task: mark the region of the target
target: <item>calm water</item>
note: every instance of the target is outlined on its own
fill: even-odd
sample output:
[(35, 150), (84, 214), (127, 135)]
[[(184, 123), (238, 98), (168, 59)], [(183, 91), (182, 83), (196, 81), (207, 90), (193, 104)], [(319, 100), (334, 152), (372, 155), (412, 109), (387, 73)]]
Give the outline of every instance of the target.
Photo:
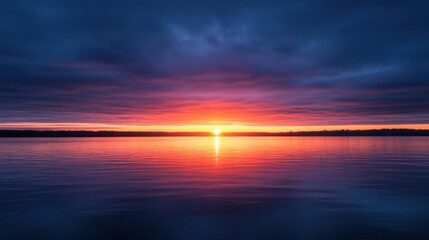
[(44, 138), (0, 139), (0, 240), (29, 239), (63, 240), (102, 239), (301, 239), (429, 239), (429, 138), (424, 137), (176, 137), (149, 138)]

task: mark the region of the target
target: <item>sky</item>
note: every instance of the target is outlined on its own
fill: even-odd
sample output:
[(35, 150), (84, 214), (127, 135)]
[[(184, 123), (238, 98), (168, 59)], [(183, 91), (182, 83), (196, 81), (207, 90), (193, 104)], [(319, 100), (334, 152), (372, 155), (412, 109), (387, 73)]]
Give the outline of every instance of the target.
[(197, 131), (219, 126), (230, 131), (256, 130), (260, 131), (398, 127), (429, 128), (429, 34), (428, 1), (334, 1), (327, 0), (293, 1), (234, 1), (228, 0), (206, 1), (135, 1), (131, 0), (111, 1), (72, 0), (30, 1), (15, 0), (0, 2), (0, 129), (108, 129), (186, 131)]

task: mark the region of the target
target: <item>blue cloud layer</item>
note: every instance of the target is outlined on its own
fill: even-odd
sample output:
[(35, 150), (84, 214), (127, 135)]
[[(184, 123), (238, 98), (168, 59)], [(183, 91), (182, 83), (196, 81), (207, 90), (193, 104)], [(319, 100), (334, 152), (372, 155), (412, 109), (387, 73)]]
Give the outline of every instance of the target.
[[(80, 1), (17, 1), (0, 3), (0, 122), (128, 122), (147, 124), (169, 124), (175, 121), (155, 117), (166, 112), (180, 112), (192, 106), (212, 101), (240, 104), (256, 115), (266, 116), (259, 124), (322, 124), (429, 123), (429, 37), (427, 12), (429, 5), (426, 1), (361, 1), (354, 3), (335, 1), (135, 1), (126, 0), (118, 2)], [(236, 119), (243, 122), (252, 120)]]

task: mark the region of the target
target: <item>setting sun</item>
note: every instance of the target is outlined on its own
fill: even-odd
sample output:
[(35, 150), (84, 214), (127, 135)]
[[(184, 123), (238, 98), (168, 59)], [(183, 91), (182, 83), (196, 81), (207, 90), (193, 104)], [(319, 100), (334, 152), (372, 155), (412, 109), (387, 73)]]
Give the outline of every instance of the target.
[(221, 131), (222, 130), (218, 128), (214, 128), (216, 129), (213, 129), (213, 134), (216, 135), (220, 135)]

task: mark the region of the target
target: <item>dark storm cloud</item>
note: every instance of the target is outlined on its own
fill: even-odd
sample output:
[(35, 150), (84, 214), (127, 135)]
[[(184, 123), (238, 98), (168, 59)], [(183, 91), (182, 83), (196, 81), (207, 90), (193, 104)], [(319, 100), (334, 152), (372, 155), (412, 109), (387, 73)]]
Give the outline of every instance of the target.
[[(217, 100), (254, 106), (256, 114), (268, 116), (264, 124), (304, 123), (309, 124), (429, 123), (429, 37), (427, 13), (429, 6), (425, 1), (358, 1), (353, 3), (342, 1), (128, 1), (119, 2), (75, 1), (10, 1), (1, 3), (0, 18), (0, 122), (39, 121), (83, 121), (82, 116), (88, 121), (105, 121), (118, 122), (132, 119), (129, 115), (139, 115), (149, 118), (168, 111), (179, 111), (195, 103)], [(290, 122), (282, 122), (276, 117), (289, 115)]]

